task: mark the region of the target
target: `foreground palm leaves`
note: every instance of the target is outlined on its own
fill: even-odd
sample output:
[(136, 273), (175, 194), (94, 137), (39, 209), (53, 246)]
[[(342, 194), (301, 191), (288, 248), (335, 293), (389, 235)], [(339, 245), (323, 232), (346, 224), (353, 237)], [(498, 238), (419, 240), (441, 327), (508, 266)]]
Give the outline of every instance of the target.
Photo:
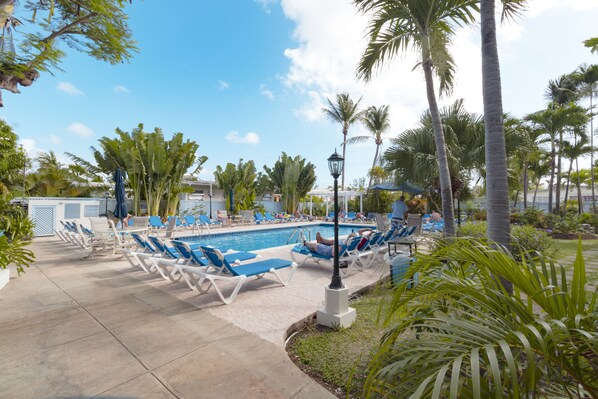
[[(585, 291), (585, 268), (580, 244), (571, 279), (567, 275), (564, 268), (540, 256), (527, 256), (523, 262), (516, 261), (506, 250), (492, 249), (478, 242), (467, 240), (460, 240), (442, 246), (431, 256), (423, 257), (412, 267), (423, 276), (415, 289), (407, 290), (407, 282), (396, 288), (385, 321), (398, 312), (404, 322), (391, 328), (383, 338), (381, 345), (371, 364), (365, 389), (368, 396), (428, 398), (537, 398), (570, 397), (577, 398), (598, 397), (598, 320), (597, 294)], [(502, 276), (513, 283), (515, 294), (508, 294), (496, 276)]]

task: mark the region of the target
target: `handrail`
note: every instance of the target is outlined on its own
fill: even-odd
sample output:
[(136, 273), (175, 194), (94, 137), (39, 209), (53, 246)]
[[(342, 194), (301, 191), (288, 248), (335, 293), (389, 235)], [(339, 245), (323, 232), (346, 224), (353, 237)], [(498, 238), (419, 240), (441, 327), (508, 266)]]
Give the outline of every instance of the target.
[[(293, 231), (289, 238), (286, 244), (290, 244), (292, 241), (294, 236), (298, 233), (298, 236), (295, 242), (295, 243), (303, 241), (311, 241), (311, 231), (309, 227), (305, 226), (298, 226)], [(305, 230), (307, 230), (308, 236), (306, 239), (305, 235)]]

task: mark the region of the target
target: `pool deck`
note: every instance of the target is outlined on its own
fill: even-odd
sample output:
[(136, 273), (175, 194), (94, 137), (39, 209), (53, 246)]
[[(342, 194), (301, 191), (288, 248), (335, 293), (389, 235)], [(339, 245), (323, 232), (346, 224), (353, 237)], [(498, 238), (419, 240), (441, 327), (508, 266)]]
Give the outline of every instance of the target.
[[(56, 398), (107, 397), (130, 398), (227, 398), (231, 397), (300, 398), (331, 398), (335, 397), (299, 370), (287, 357), (284, 345), (288, 328), (312, 316), (323, 304), (324, 288), (330, 281), (332, 269), (328, 263), (319, 265), (308, 261), (298, 269), (289, 285), (284, 287), (268, 278), (248, 280), (233, 303), (225, 306), (213, 291), (199, 296), (182, 282), (172, 284), (155, 274), (150, 275), (111, 254), (91, 259), (83, 259), (88, 252), (52, 237), (35, 239), (32, 247), (37, 257), (37, 262), (18, 278), (13, 272), (10, 282), (0, 293), (0, 398)], [(387, 273), (387, 267), (382, 262), (362, 272), (351, 270), (343, 280), (352, 293), (374, 283)], [(274, 257), (290, 259), (290, 246), (257, 251), (264, 259)], [(240, 231), (250, 228), (238, 226), (221, 231)], [(177, 235), (189, 235), (187, 230)]]

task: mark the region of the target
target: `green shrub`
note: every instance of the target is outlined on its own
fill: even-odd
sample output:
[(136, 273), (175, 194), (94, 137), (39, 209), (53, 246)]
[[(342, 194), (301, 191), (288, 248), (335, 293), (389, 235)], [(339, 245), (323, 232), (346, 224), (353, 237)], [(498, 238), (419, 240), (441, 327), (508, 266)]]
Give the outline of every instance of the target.
[(579, 224), (589, 224), (595, 228), (596, 229), (598, 229), (598, 214), (588, 213), (584, 213), (580, 216), (579, 220)]
[(571, 233), (579, 231), (580, 224), (578, 215), (568, 215), (562, 218), (554, 224), (553, 231), (560, 233)]
[(511, 251), (518, 259), (520, 254), (528, 251), (536, 251), (548, 257), (555, 257), (558, 253), (554, 240), (545, 232), (528, 225), (521, 226), (512, 226), (511, 233), (512, 237), (511, 242)]
[(482, 208), (474, 210), (473, 215), (473, 219), (479, 221), (483, 221), (487, 220), (487, 211), (484, 209), (480, 209)]
[(527, 208), (522, 212), (520, 214), (520, 223), (532, 226), (538, 228), (543, 228), (546, 214), (541, 210), (534, 208)]
[[(520, 254), (529, 251), (536, 251), (550, 257), (556, 256), (558, 252), (554, 240), (545, 232), (537, 229), (531, 226), (523, 225), (525, 226), (512, 226), (511, 231), (511, 248), (512, 252), (516, 258), (521, 259)], [(487, 240), (487, 222), (466, 222), (457, 229), (456, 235), (459, 237), (468, 237), (485, 241)]]
[(545, 215), (544, 222), (542, 228), (550, 230), (554, 229), (556, 224), (559, 223), (561, 218), (557, 215), (549, 213)]

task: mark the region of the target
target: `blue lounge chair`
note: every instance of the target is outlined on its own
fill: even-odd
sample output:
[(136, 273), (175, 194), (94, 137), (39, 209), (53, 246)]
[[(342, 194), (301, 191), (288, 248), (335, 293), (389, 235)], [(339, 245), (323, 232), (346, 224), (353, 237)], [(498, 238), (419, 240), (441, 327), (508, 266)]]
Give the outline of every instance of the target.
[(167, 227), (167, 224), (163, 223), (160, 217), (158, 216), (150, 216), (149, 219), (150, 228), (155, 231), (159, 230), (157, 229), (162, 229)]
[[(261, 279), (266, 273), (273, 273), (282, 285), (286, 286), (294, 274), (297, 267), (297, 263), (286, 260), (276, 258), (235, 266), (230, 264), (222, 253), (217, 249), (212, 247), (202, 246), (201, 248), (205, 256), (210, 262), (212, 267), (220, 270), (215, 273), (205, 271), (200, 268), (195, 268), (187, 266), (181, 267), (185, 272), (195, 274), (203, 281), (208, 281), (207, 289), (202, 288), (201, 293), (205, 293), (213, 286), (219, 297), (225, 304), (229, 304), (233, 302), (242, 286), (248, 277), (254, 276)], [(232, 292), (228, 297), (225, 297), (216, 281), (238, 281)], [(291, 271), (286, 280), (282, 279), (278, 272), (280, 270), (291, 266)]]
[(209, 219), (207, 215), (200, 214), (198, 217), (199, 217), (199, 223), (200, 225), (208, 228), (209, 230), (209, 226), (214, 225), (221, 225), (221, 222), (219, 221), (214, 221), (210, 219)]
[(254, 216), (257, 225), (258, 224), (266, 223), (266, 221), (263, 214), (260, 212), (256, 212)]
[(150, 261), (150, 264), (146, 263), (147, 260), (154, 257), (159, 258), (163, 256), (162, 252), (158, 250), (153, 246), (143, 237), (136, 233), (132, 233), (131, 235), (138, 247), (135, 249), (120, 248), (119, 250), (133, 267), (140, 267), (145, 271), (150, 274), (160, 270), (156, 268), (153, 262)]
[(279, 221), (268, 212), (266, 212), (264, 216), (265, 216), (265, 221), (268, 223), (275, 223)]
[[(334, 256), (326, 256), (312, 251), (306, 246), (302, 244), (296, 244), (291, 250), (290, 254), (292, 259), (300, 266), (309, 260), (319, 264), (322, 262), (328, 262), (332, 265), (334, 261)], [(349, 253), (355, 249), (361, 240), (362, 236), (354, 236), (348, 240), (348, 242), (342, 244), (339, 254), (339, 260), (342, 262), (351, 262), (352, 264), (353, 259)], [(299, 256), (305, 256), (302, 261)], [(346, 274), (341, 271), (341, 274)]]

